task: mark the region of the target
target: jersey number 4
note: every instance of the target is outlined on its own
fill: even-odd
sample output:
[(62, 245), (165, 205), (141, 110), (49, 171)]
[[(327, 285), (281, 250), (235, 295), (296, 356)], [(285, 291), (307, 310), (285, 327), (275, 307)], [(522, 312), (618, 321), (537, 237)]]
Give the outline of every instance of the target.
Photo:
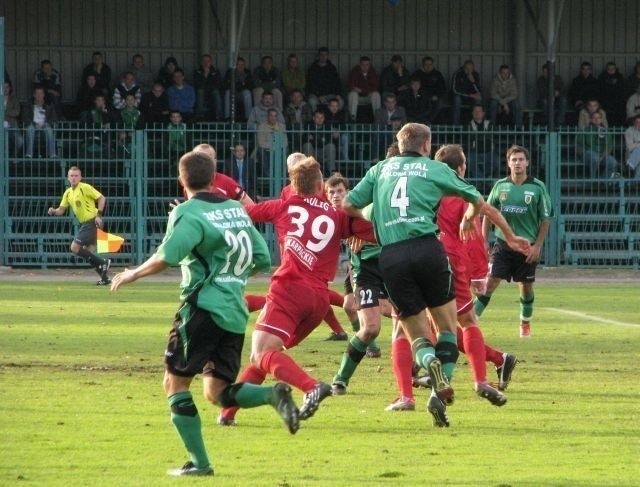
[(410, 203), (407, 194), (407, 177), (404, 176), (399, 178), (392, 192), (390, 200), (390, 206), (394, 208), (398, 208), (401, 217), (407, 217), (407, 209)]
[(311, 235), (309, 236), (305, 226), (308, 222), (310, 216), (308, 211), (304, 208), (296, 205), (293, 205), (288, 208), (288, 212), (291, 216), (291, 221), (296, 227), (296, 229), (287, 233), (298, 238), (305, 236), (309, 237), (304, 244), (307, 249), (313, 252), (319, 252), (326, 247), (331, 240), (335, 232), (335, 222), (326, 215), (320, 215), (314, 218), (310, 223), (310, 231)]

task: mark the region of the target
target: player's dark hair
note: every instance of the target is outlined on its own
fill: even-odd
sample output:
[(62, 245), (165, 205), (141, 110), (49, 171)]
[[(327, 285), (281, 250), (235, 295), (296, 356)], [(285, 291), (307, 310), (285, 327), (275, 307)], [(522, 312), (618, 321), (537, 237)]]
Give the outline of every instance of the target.
[(210, 157), (205, 153), (197, 151), (189, 151), (180, 158), (179, 165), (179, 173), (183, 185), (190, 189), (195, 191), (208, 190), (210, 187), (212, 179), (214, 175), (214, 167)]
[(296, 165), (290, 170), (289, 175), (294, 192), (303, 196), (307, 196), (316, 194), (318, 190), (317, 184), (322, 181), (322, 176), (320, 164), (312, 157), (308, 157)]
[(329, 177), (325, 182), (325, 191), (332, 187), (336, 186), (340, 184), (344, 185), (345, 189), (349, 191), (349, 182), (347, 178), (340, 173), (336, 172)]
[(400, 155), (399, 145), (397, 141), (393, 141), (388, 147), (386, 153), (386, 158), (389, 158)]
[(513, 144), (507, 151), (506, 154), (506, 158), (507, 162), (508, 162), (511, 156), (516, 153), (522, 153), (524, 154), (527, 161), (531, 160), (530, 159), (530, 155), (529, 152), (525, 147)]
[(435, 160), (445, 163), (452, 169), (457, 172), (458, 168), (462, 166), (465, 162), (464, 152), (461, 146), (457, 144), (447, 144), (440, 147), (436, 153), (434, 157)]

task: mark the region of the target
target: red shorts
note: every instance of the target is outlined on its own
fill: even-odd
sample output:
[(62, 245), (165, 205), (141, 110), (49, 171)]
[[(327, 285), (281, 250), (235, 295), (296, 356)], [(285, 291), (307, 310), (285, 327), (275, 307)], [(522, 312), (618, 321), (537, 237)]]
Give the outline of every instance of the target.
[(282, 339), (286, 348), (291, 348), (299, 343), (311, 333), (323, 320), (330, 306), (329, 301), (328, 290), (311, 289), (298, 283), (286, 282), (272, 283), (267, 295), (266, 304), (259, 316), (255, 329), (275, 335)]
[(468, 261), (468, 257), (466, 255), (457, 253), (448, 253), (449, 262), (453, 273), (455, 294), (457, 310), (457, 315), (462, 315), (470, 311), (473, 306), (473, 297), (470, 288), (470, 278), (468, 272), (469, 270), (467, 265)]

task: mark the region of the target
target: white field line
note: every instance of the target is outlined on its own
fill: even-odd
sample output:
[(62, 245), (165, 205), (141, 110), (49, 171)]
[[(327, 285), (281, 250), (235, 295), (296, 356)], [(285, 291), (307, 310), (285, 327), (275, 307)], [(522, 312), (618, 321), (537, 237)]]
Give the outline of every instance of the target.
[(636, 323), (631, 323), (610, 319), (605, 318), (581, 312), (551, 307), (540, 307), (542, 309), (555, 312), (573, 316), (592, 321), (608, 324), (619, 326), (627, 327), (640, 328), (640, 324)]

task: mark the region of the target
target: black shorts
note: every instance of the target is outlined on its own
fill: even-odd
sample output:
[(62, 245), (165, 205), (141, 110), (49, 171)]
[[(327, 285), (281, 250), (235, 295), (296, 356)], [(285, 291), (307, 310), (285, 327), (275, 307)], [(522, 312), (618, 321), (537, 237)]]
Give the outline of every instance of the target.
[(434, 234), (407, 240), (383, 247), (379, 260), (379, 265), (390, 300), (396, 308), (399, 317), (403, 317), (416, 315), (427, 307), (431, 308), (444, 305), (455, 298), (453, 278), (447, 255), (441, 243)]
[(175, 375), (183, 377), (192, 377), (200, 373), (218, 378), (231, 383), (235, 382), (240, 368), (241, 354), (245, 335), (227, 331), (219, 327), (213, 320), (209, 312), (185, 303), (178, 311), (170, 333), (165, 355), (165, 364), (168, 371)]
[(97, 236), (97, 228), (94, 219), (84, 223), (80, 226), (79, 230), (74, 239), (74, 241), (83, 246), (88, 246), (96, 244)]
[(365, 308), (379, 307), (379, 300), (388, 298), (383, 279), (379, 267), (379, 260), (377, 257), (364, 260), (360, 260), (358, 272), (354, 274), (356, 289), (356, 295), (360, 309)]
[(534, 282), (537, 263), (527, 263), (525, 254), (512, 250), (505, 241), (497, 240), (491, 251), (488, 276), (501, 279), (508, 281), (521, 282)]

